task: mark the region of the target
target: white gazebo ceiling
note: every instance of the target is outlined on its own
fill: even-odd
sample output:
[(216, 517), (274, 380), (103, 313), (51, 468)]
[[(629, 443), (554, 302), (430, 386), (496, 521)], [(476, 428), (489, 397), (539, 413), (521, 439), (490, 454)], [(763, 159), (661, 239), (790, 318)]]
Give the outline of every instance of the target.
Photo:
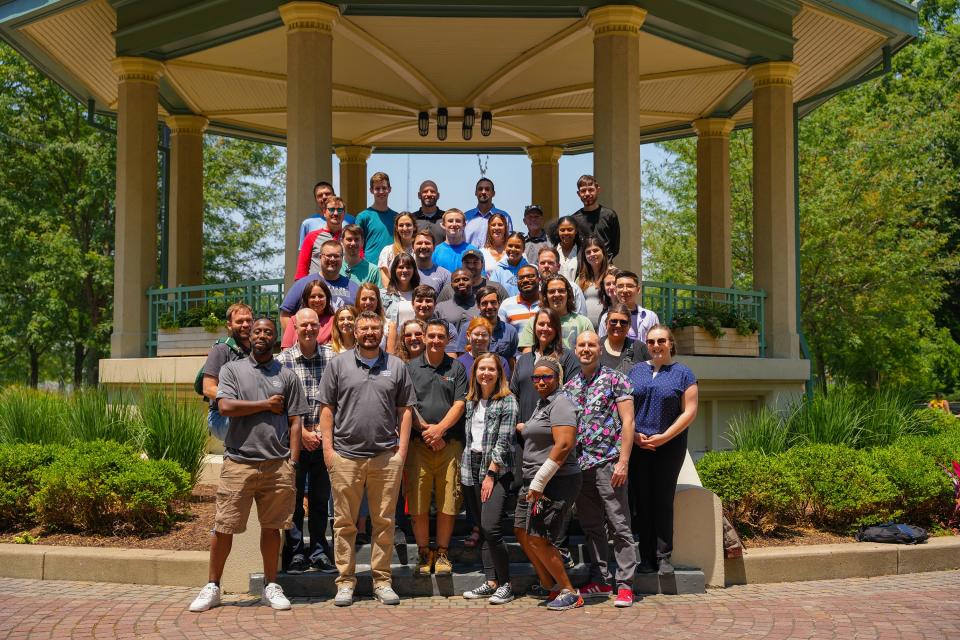
[[(592, 137), (593, 34), (583, 18), (495, 18), (342, 16), (334, 28), (333, 67), (334, 144), (371, 145), (382, 149), (439, 148), (479, 148), (518, 149), (536, 144), (588, 148)], [(191, 112), (209, 117), (212, 127), (282, 140), (286, 131), (286, 28), (279, 27), (164, 62), (164, 80)], [(688, 125), (694, 119), (715, 114), (737, 91), (743, 92), (746, 67), (642, 31), (640, 35), (639, 112), (635, 114), (647, 136)], [(115, 49), (116, 16), (105, 0), (90, 0), (23, 25), (20, 31), (83, 84), (102, 107), (116, 109), (116, 84), (110, 65)], [(843, 78), (881, 47), (888, 36), (804, 3), (793, 22), (794, 60), (801, 68), (795, 84), (795, 100), (802, 100)], [(417, 135), (417, 111), (430, 111), (432, 120), (438, 107), (447, 107), (450, 114), (448, 139), (439, 142), (433, 120), (428, 138)], [(464, 107), (478, 110), (471, 142), (464, 142), (459, 128)], [(479, 135), (479, 111), (492, 110), (495, 128), (489, 138)], [(733, 116), (739, 123), (749, 122), (753, 111), (748, 101)]]

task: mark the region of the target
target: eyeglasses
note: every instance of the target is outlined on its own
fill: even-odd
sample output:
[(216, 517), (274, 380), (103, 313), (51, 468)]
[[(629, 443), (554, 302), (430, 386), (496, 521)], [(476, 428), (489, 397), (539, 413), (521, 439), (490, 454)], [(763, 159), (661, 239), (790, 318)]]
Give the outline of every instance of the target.
[(327, 207), (327, 211), (332, 213), (336, 212), (337, 213), (344, 213), (345, 209), (346, 208), (340, 207)]
[(612, 319), (612, 318), (607, 321), (610, 326), (614, 326), (621, 327), (628, 326), (630, 321), (625, 319)]
[(545, 374), (543, 375), (531, 375), (530, 378), (531, 382), (535, 383), (542, 382), (550, 382), (556, 377), (555, 374)]
[(667, 338), (659, 338), (657, 339), (647, 339), (646, 344), (650, 346), (659, 345), (664, 345), (668, 343), (669, 339)]

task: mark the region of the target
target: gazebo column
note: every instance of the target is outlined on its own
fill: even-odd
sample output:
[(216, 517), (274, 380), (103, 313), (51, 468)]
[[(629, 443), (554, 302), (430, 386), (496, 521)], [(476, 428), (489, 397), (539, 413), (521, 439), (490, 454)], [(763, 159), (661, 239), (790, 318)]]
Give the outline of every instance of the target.
[(732, 288), (730, 176), (729, 167), (729, 135), (735, 125), (733, 119), (707, 118), (694, 121), (693, 125), (698, 135), (697, 150), (697, 283), (702, 286)]
[(372, 148), (367, 146), (351, 146), (337, 147), (335, 151), (340, 163), (340, 176), (339, 195), (344, 200), (347, 211), (352, 214), (358, 213), (367, 207), (368, 194), (367, 171), (367, 162), (372, 152)]
[(203, 281), (203, 134), (208, 124), (206, 117), (191, 115), (175, 115), (165, 118), (171, 133), (170, 142), (170, 161), (171, 165), (169, 195), (169, 241), (168, 278), (170, 286), (200, 285)]
[(753, 138), (754, 210), (753, 215), (754, 287), (766, 291), (765, 318), (767, 356), (781, 358), (799, 358), (796, 277), (793, 130), (793, 83), (799, 68), (792, 62), (767, 62), (752, 66), (748, 71), (753, 84)]
[(527, 154), (531, 161), (531, 192), (532, 202), (543, 206), (546, 220), (556, 220), (559, 216), (559, 161), (563, 151), (562, 147), (546, 146), (536, 146), (526, 148)]
[(287, 165), (285, 243), (285, 277), (288, 283), (292, 281), (296, 269), (299, 230), (302, 220), (315, 212), (316, 206), (312, 188), (317, 181), (332, 178), (332, 28), (339, 16), (339, 10), (334, 6), (319, 2), (292, 2), (280, 6), (279, 11), (287, 30)]
[(148, 306), (145, 291), (155, 283), (157, 268), (157, 220), (158, 80), (163, 68), (161, 63), (151, 59), (120, 56), (112, 62), (118, 81), (116, 183), (114, 306), (113, 332), (111, 336), (111, 358), (141, 357), (145, 355), (148, 332)]
[(627, 247), (617, 258), (617, 265), (641, 274), (641, 168), (639, 123), (637, 118), (639, 97), (639, 32), (647, 12), (635, 6), (609, 5), (591, 10), (586, 16), (594, 34), (593, 94), (594, 172), (603, 192), (603, 202), (618, 213), (621, 230), (621, 247)]

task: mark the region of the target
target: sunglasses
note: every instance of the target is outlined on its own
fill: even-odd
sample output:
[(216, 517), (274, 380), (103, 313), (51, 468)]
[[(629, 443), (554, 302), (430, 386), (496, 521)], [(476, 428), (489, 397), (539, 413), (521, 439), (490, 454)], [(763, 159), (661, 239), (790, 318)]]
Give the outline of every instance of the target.
[(543, 375), (531, 375), (530, 380), (534, 383), (543, 382), (547, 382), (551, 381), (556, 377), (555, 374), (545, 374)]
[(342, 207), (327, 207), (327, 211), (332, 213), (336, 212), (337, 213), (343, 213), (346, 209)]
[(646, 344), (650, 346), (659, 345), (664, 345), (668, 343), (669, 339), (667, 338), (659, 338), (657, 339), (647, 339)]
[(612, 326), (624, 327), (629, 325), (630, 321), (625, 319), (608, 319), (608, 324)]

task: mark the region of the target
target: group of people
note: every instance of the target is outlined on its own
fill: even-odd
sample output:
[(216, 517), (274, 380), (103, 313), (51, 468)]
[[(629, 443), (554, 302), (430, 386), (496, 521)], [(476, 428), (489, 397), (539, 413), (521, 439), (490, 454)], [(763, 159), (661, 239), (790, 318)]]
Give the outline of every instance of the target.
[[(318, 214), (304, 220), (298, 274), (280, 306), (279, 325), (238, 302), (227, 311), (228, 338), (213, 345), (202, 373), (211, 433), (224, 440), (225, 452), (211, 542), (209, 580), (189, 608), (201, 612), (220, 603), (220, 580), (234, 534), (244, 531), (253, 501), (257, 503), (265, 577), (264, 601), (279, 610), (291, 607), (277, 581), (278, 555), (285, 571), (338, 573), (334, 604), (347, 607), (355, 600), (357, 543), (369, 518), (374, 596), (385, 605), (400, 603), (391, 585), (391, 560), (397, 527), (407, 516), (418, 548), (417, 574), (452, 572), (449, 550), (456, 519), (464, 506), (475, 529), (465, 544), (479, 544), (486, 580), (462, 596), (501, 605), (514, 599), (503, 520), (514, 498), (513, 532), (540, 579), (526, 594), (547, 600), (548, 610), (582, 607), (585, 598), (613, 598), (617, 607), (632, 606), (635, 571), (672, 573), (673, 499), (686, 448), (686, 431), (697, 412), (697, 384), (691, 369), (674, 360), (674, 337), (653, 312), (639, 305), (640, 277), (611, 265), (621, 245), (616, 213), (598, 204), (600, 186), (592, 176), (581, 176), (576, 187), (584, 208), (545, 227), (542, 206), (525, 208), (526, 234), (513, 231), (511, 215), (493, 206), (494, 184), (486, 177), (476, 182), (476, 208), (440, 210), (438, 185), (428, 180), (419, 186), (420, 210), (398, 213), (389, 209), (390, 177), (376, 172), (369, 181), (374, 203), (351, 220), (328, 182), (315, 185)], [(578, 589), (571, 583), (567, 532), (574, 513), (585, 535), (590, 564), (590, 581)], [(333, 501), (333, 542), (327, 540), (328, 502)], [(304, 498), (309, 514), (309, 545), (304, 540)], [(435, 506), (435, 544), (431, 547), (430, 506)], [(617, 565), (613, 576), (609, 567), (611, 547)]]

